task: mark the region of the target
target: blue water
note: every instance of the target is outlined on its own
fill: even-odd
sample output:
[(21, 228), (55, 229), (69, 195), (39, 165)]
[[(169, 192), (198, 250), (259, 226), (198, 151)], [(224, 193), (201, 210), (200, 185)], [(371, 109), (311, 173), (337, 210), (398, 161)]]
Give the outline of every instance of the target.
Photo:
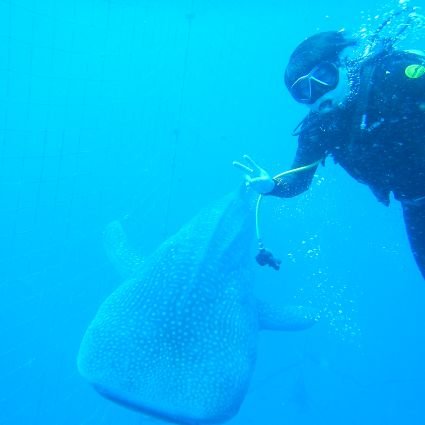
[[(312, 2), (201, 0), (0, 0), (0, 268), (0, 425), (92, 425), (141, 424), (151, 421), (99, 397), (78, 374), (75, 360), (82, 334), (102, 301), (119, 283), (119, 278), (106, 257), (102, 242), (103, 229), (112, 220), (128, 215), (134, 239), (146, 255), (208, 203), (237, 188), (243, 177), (230, 163), (246, 152), (274, 174), (290, 167), (297, 143), (290, 133), (306, 113), (303, 107), (294, 103), (283, 87), (282, 74), (289, 54), (300, 41), (319, 30), (347, 28), (355, 30), (395, 6), (397, 2)], [(368, 189), (350, 178), (330, 160), (320, 168), (310, 191), (294, 200), (265, 199), (261, 216), (265, 242), (282, 260), (281, 272), (256, 268), (256, 287), (268, 297), (286, 297), (290, 303), (311, 303), (322, 308), (322, 319), (313, 329), (300, 333), (262, 333), (256, 373), (241, 411), (230, 423), (236, 425), (326, 424), (423, 425), (425, 385), (424, 285), (410, 253), (399, 206), (394, 201), (389, 209), (377, 203)]]

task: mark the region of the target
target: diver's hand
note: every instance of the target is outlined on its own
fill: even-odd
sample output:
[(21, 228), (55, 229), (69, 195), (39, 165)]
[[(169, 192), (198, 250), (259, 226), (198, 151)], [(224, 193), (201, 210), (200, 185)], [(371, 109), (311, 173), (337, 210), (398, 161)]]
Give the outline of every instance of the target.
[(257, 192), (261, 194), (266, 194), (270, 192), (274, 189), (275, 183), (269, 173), (255, 163), (247, 154), (243, 156), (244, 163), (238, 161), (234, 161), (233, 164), (235, 167), (240, 169), (246, 173), (245, 176), (246, 184), (250, 187)]

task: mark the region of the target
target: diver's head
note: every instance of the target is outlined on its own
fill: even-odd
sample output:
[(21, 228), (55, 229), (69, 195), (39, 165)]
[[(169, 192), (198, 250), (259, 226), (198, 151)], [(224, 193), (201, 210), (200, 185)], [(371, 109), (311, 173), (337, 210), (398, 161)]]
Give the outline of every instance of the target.
[(296, 101), (308, 105), (313, 110), (320, 112), (326, 112), (341, 104), (348, 94), (348, 78), (346, 70), (341, 61), (341, 53), (348, 47), (355, 45), (356, 41), (343, 31), (330, 31), (318, 33), (304, 40), (294, 51), (290, 57), (285, 73), (285, 83), (289, 91)]

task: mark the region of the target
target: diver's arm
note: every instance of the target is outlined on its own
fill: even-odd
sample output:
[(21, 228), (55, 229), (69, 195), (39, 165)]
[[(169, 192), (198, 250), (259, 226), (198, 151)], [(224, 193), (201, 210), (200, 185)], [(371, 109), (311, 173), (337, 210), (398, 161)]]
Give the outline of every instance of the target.
[(243, 156), (244, 163), (234, 160), (233, 165), (245, 172), (245, 178), (247, 186), (249, 186), (259, 194), (281, 197), (293, 197), (307, 190), (310, 185), (315, 172), (322, 158), (309, 163), (300, 159), (297, 154), (291, 169), (284, 172), (273, 177), (266, 171), (255, 163), (248, 155)]
[(275, 184), (273, 190), (266, 194), (268, 195), (286, 198), (293, 197), (302, 193), (310, 187), (312, 180), (319, 164), (325, 157), (325, 152), (317, 136), (307, 138), (300, 134), (298, 148), (290, 170), (274, 177)]
[(305, 163), (301, 163), (298, 161), (294, 161), (292, 170), (296, 170), (300, 167), (300, 171), (298, 171), (278, 177), (273, 178), (275, 184), (273, 190), (267, 193), (267, 195), (275, 196), (285, 198), (294, 197), (306, 191), (310, 186), (316, 170), (320, 161), (320, 159), (310, 164)]
[(244, 172), (247, 185), (260, 194), (281, 197), (293, 197), (307, 190), (310, 185), (316, 170), (319, 164), (325, 157), (326, 150), (323, 144), (323, 136), (320, 130), (315, 126), (300, 133), (298, 140), (298, 148), (291, 169), (273, 177), (248, 156), (244, 155), (241, 161), (234, 161), (233, 165)]

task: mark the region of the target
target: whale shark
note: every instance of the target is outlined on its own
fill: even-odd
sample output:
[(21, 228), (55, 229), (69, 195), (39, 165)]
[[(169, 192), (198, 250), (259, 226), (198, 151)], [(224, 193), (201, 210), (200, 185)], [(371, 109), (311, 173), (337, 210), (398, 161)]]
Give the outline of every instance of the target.
[(316, 321), (316, 314), (301, 306), (271, 305), (256, 298), (253, 288), (252, 250), (255, 239), (253, 215), (255, 195), (244, 188), (228, 195), (203, 210), (144, 259), (131, 247), (121, 223), (117, 220), (109, 226), (106, 239), (108, 256), (119, 271), (128, 277), (102, 304), (87, 329), (81, 343), (77, 361), (80, 374), (104, 397), (145, 414), (178, 424), (195, 425), (222, 423), (236, 415), (246, 395), (255, 366), (259, 330), (300, 330), (310, 328)]

